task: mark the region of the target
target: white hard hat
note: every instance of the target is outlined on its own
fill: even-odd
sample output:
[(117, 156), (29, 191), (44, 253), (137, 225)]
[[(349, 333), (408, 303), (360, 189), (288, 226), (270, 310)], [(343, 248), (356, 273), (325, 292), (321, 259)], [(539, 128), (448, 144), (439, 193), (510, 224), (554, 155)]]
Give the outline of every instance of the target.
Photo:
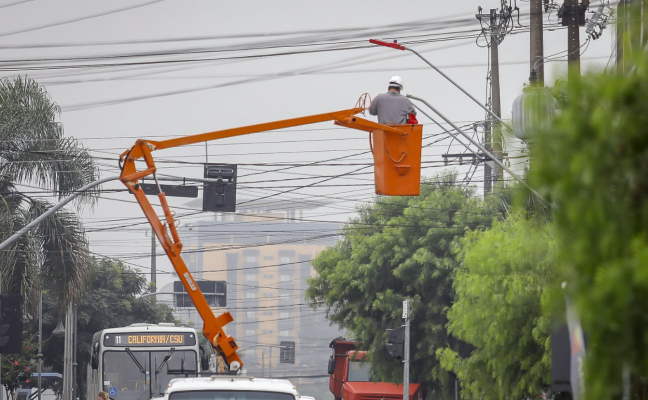
[(396, 86), (400, 88), (401, 90), (403, 87), (403, 81), (401, 77), (399, 76), (394, 76), (390, 79), (389, 86), (392, 87), (392, 86), (396, 87)]

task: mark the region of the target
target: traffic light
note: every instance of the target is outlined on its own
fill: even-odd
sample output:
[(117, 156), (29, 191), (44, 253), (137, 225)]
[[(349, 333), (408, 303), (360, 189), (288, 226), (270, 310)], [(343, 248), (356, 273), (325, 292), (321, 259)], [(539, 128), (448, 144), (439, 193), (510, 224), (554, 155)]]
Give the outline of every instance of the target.
[(203, 211), (224, 212), (235, 212), (236, 204), (236, 191), (237, 165), (229, 164), (205, 164), (204, 174), (204, 178), (208, 179), (217, 180), (216, 182), (205, 182), (203, 188)]
[(280, 344), (281, 348), (280, 349), (280, 363), (286, 363), (295, 364), (295, 341), (281, 341)]
[(0, 295), (0, 354), (13, 354), (22, 352), (22, 338), (23, 324), (22, 317), (23, 295)]
[(400, 361), (404, 358), (404, 327), (401, 327), (397, 329), (387, 329), (386, 331), (388, 338), (389, 343), (385, 344), (386, 349), (390, 355)]

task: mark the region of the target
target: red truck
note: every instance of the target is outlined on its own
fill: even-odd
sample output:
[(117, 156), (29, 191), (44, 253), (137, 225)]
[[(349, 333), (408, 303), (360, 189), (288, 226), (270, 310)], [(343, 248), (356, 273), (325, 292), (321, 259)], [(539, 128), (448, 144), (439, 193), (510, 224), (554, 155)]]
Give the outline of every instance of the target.
[[(330, 375), (329, 388), (336, 400), (403, 400), (403, 385), (383, 382), (371, 382), (367, 352), (356, 350), (356, 342), (348, 341), (343, 338), (336, 338), (329, 345), (332, 351), (328, 366), (328, 374)], [(424, 400), (424, 388), (418, 384), (410, 384), (409, 395), (409, 400)]]

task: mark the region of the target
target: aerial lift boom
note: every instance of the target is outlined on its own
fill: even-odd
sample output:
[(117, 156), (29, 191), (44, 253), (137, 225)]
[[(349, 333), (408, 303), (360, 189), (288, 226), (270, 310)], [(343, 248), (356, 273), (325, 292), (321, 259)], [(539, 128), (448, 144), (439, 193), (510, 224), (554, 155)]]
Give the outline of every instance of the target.
[[(186, 266), (181, 256), (183, 246), (178, 234), (176, 220), (158, 183), (158, 196), (164, 215), (164, 222), (160, 219), (146, 196), (140, 183), (143, 178), (151, 175), (157, 184), (156, 168), (152, 155), (153, 151), (254, 133), (329, 121), (333, 121), (338, 125), (374, 133), (374, 147), (385, 147), (388, 153), (387, 138), (376, 144), (376, 134), (390, 135), (400, 138), (406, 138), (410, 127), (401, 125), (393, 126), (383, 125), (354, 116), (364, 110), (364, 106), (346, 110), (230, 129), (199, 134), (160, 141), (139, 139), (132, 148), (120, 155), (120, 179), (135, 197), (195, 306), (204, 322), (203, 333), (226, 363), (231, 371), (236, 371), (242, 366), (242, 362), (236, 351), (238, 347), (234, 339), (226, 334), (223, 327), (233, 319), (230, 313), (226, 312), (216, 317), (213, 313), (207, 301)], [(420, 126), (418, 126), (418, 168), (420, 177)], [(141, 159), (145, 162), (147, 168), (140, 170), (136, 169), (136, 161)], [(397, 163), (402, 163), (405, 153), (404, 151)], [(403, 175), (403, 168), (397, 169), (399, 175)]]

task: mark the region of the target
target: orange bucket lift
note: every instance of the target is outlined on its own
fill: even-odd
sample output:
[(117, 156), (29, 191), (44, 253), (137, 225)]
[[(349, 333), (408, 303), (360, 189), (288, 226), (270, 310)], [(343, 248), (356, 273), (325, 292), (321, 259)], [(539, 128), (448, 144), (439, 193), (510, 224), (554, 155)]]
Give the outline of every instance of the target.
[(403, 196), (417, 196), (420, 192), (420, 181), (422, 138), (422, 125), (390, 125), (404, 133), (399, 133), (381, 130), (371, 130), (370, 135), (370, 144), (374, 159), (375, 192), (380, 195)]
[[(216, 317), (181, 256), (183, 246), (177, 230), (177, 221), (169, 207), (165, 195), (160, 186), (158, 196), (164, 215), (162, 220), (148, 199), (140, 182), (144, 177), (152, 175), (155, 180), (157, 168), (152, 155), (154, 151), (214, 140), (334, 120), (334, 124), (368, 132), (374, 160), (376, 194), (386, 195), (414, 196), (419, 194), (422, 138), (422, 126), (417, 124), (403, 125), (383, 125), (355, 116), (365, 111), (363, 96), (355, 108), (339, 111), (210, 132), (158, 141), (140, 139), (120, 156), (120, 179), (135, 197), (196, 308), (204, 322), (203, 333), (212, 344), (230, 370), (239, 370), (243, 364), (237, 352), (238, 346), (233, 338), (225, 333), (224, 326), (233, 320), (231, 314), (226, 312)], [(143, 169), (136, 162), (141, 159), (147, 167)]]

